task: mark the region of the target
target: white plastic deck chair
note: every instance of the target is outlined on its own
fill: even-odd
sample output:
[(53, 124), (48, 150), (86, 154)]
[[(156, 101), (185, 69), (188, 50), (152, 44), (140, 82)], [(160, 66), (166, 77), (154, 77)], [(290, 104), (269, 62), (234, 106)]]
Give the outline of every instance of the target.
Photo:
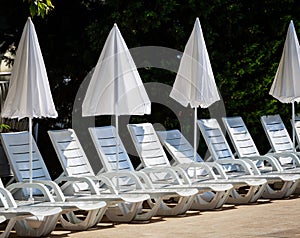
[[(289, 173), (296, 174), (300, 174), (300, 159), (299, 161), (300, 152), (297, 151), (297, 148), (294, 148), (294, 144), (291, 139), (289, 134), (279, 114), (274, 115), (261, 116), (261, 121), (269, 142), (271, 146), (269, 153), (276, 156), (284, 170), (284, 172)], [(299, 133), (299, 123), (295, 116), (295, 125), (291, 119), (292, 127), (295, 131), (295, 136), (298, 141)], [(295, 193), (300, 193), (300, 182), (296, 189)]]
[[(95, 175), (95, 174), (76, 134), (73, 129), (66, 129), (64, 130), (54, 130), (48, 131), (49, 135), (58, 157), (64, 170), (64, 176), (68, 177), (91, 178), (96, 184), (98, 190), (103, 194), (107, 194), (108, 190), (119, 194), (119, 196), (124, 197), (124, 202), (119, 204), (118, 205), (108, 209), (109, 214), (106, 213), (110, 220), (124, 222), (129, 222), (133, 220), (146, 221), (152, 218), (152, 216), (156, 214), (157, 206), (153, 210), (147, 211), (143, 210), (139, 212), (143, 202), (148, 200), (152, 197), (138, 186), (141, 184), (137, 184), (135, 189), (127, 187), (127, 190), (118, 190), (113, 182), (113, 178), (108, 177), (103, 174)], [(65, 188), (74, 190), (78, 192), (83, 192), (89, 188), (83, 183), (77, 183)], [(105, 182), (106, 186), (103, 186), (99, 181)]]
[(292, 119), (291, 118), (291, 122), (293, 129), (294, 127), (296, 140), (297, 142), (297, 146), (295, 148), (297, 152), (299, 152), (300, 144), (300, 115), (298, 114), (296, 115), (295, 116), (295, 121), (294, 123)]
[[(296, 114), (294, 122), (291, 118), (291, 123), (295, 131), (295, 135), (297, 143), (297, 146), (295, 148), (298, 153), (299, 153), (300, 143), (300, 115), (298, 114)], [(296, 190), (296, 193), (300, 193), (300, 187), (299, 184)], [(298, 170), (298, 166), (296, 169), (297, 169), (296, 171)], [(297, 162), (293, 163), (296, 164), (296, 163)], [(295, 170), (293, 169), (292, 169), (293, 171)], [(300, 171), (299, 172), (300, 174)]]
[(48, 235), (55, 229), (57, 222), (62, 210), (58, 207), (47, 207), (35, 206), (34, 204), (30, 204), (18, 205), (9, 191), (5, 189), (3, 185), (1, 179), (0, 182), (0, 223), (8, 222), (5, 226), (4, 231), (0, 235), (1, 238), (9, 237), (11, 231), (14, 230), (18, 236), (31, 237), (39, 237)]
[[(115, 201), (120, 202), (125, 201), (117, 196), (110, 197), (97, 195), (98, 196), (87, 196), (83, 197), (79, 196), (65, 196), (57, 184), (52, 181), (35, 141), (32, 141), (33, 155), (33, 182), (34, 180), (33, 188), (37, 187), (37, 189), (32, 189), (35, 201), (42, 199), (51, 202), (46, 205), (49, 206), (58, 206), (62, 208), (62, 215), (60, 218), (61, 223), (64, 228), (70, 230), (85, 230), (94, 226), (101, 221), (104, 214), (110, 213), (107, 209), (107, 202)], [(13, 193), (15, 197), (21, 200), (28, 198), (29, 192), (28, 192), (30, 184), (26, 184), (29, 178), (28, 160), (29, 146), (28, 140), (29, 136), (27, 131), (22, 132), (8, 133), (1, 133), (0, 137), (6, 154), (14, 174), (15, 179), (18, 183), (11, 184), (7, 188)], [(82, 215), (80, 211), (77, 217), (77, 210), (87, 211), (86, 217)], [(49, 187), (53, 190), (55, 195), (54, 198), (50, 193), (48, 187)]]
[[(225, 182), (233, 184), (234, 188), (232, 192), (227, 201), (228, 203), (239, 204), (255, 203), (261, 196), (265, 189), (267, 181), (265, 179), (229, 178), (228, 177), (222, 167), (218, 163), (212, 162), (205, 162), (197, 152), (197, 162), (194, 162), (194, 149), (187, 139), (183, 135), (179, 130), (175, 129), (174, 130), (162, 131), (156, 131), (158, 136), (160, 140), (163, 145), (167, 150), (172, 157), (174, 161), (173, 165), (181, 166), (183, 168), (188, 172), (193, 179), (194, 175), (194, 167), (198, 168), (200, 164), (201, 165), (206, 165), (211, 167), (218, 171), (218, 174), (216, 174), (216, 182), (226, 181)], [(207, 176), (203, 175), (203, 167), (197, 174), (197, 178), (201, 177), (205, 180)]]
[[(221, 208), (228, 198), (233, 188), (232, 184), (225, 184), (205, 182), (191, 180), (184, 170), (179, 167), (172, 167), (165, 153), (157, 135), (151, 123), (142, 123), (140, 124), (129, 124), (127, 125), (134, 144), (142, 163), (142, 171), (146, 172), (151, 178), (153, 182), (170, 183), (174, 182), (174, 180), (182, 186), (187, 186), (196, 188), (199, 190), (199, 194), (195, 198), (194, 202), (191, 208), (193, 209), (208, 210), (219, 208)], [(181, 178), (169, 174), (173, 172), (171, 171), (178, 173)]]
[[(104, 213), (108, 218), (109, 220), (119, 222), (126, 222), (131, 221), (136, 217), (139, 207), (143, 201), (149, 198), (149, 196), (144, 194), (127, 194), (117, 195), (110, 189), (111, 193), (100, 194), (99, 190), (95, 185), (94, 181), (90, 178), (81, 177), (75, 176), (76, 177), (67, 176), (58, 178), (57, 183), (66, 182), (62, 187), (66, 185), (67, 188), (73, 187), (77, 187), (80, 182), (90, 190), (86, 193), (72, 193), (70, 190), (66, 189), (66, 196), (62, 193), (56, 183), (50, 181), (50, 177), (42, 157), (34, 140), (33, 139), (34, 158), (39, 166), (36, 165), (35, 171), (36, 173), (34, 178), (37, 178), (39, 183), (44, 183), (48, 186), (56, 186), (56, 193), (61, 193), (59, 197), (64, 197), (67, 202), (63, 202), (62, 205), (69, 207), (68, 202), (77, 206), (77, 210), (86, 210), (88, 213), (85, 220), (77, 219), (75, 215), (69, 213), (67, 218), (71, 221), (70, 222), (61, 220), (67, 224), (63, 224), (64, 227), (71, 226), (66, 229), (82, 230), (95, 225), (101, 220)], [(28, 145), (26, 142), (26, 132), (19, 132), (17, 133), (13, 133), (11, 143), (16, 143), (16, 141), (24, 141), (19, 145), (23, 145), (25, 150)], [(28, 170), (26, 166), (26, 156), (16, 153), (15, 157), (20, 155), (21, 161), (24, 161), (24, 166), (25, 170), (21, 169), (21, 174), (16, 173), (21, 176), (19, 179), (27, 178), (28, 174)], [(100, 204), (103, 207), (100, 212), (99, 208)], [(107, 208), (102, 205), (107, 203)], [(16, 137), (21, 137), (23, 138), (16, 139)], [(11, 189), (15, 189), (16, 185), (15, 186)], [(126, 205), (121, 205), (126, 202)], [(121, 208), (118, 209), (120, 204)], [(95, 210), (96, 207), (99, 211)], [(9, 136), (11, 133), (7, 133)], [(22, 166), (21, 162), (20, 166)]]
[(280, 155), (279, 160), (282, 166), (287, 169), (290, 168), (298, 173), (300, 173), (300, 170), (294, 167), (300, 167), (300, 161), (299, 159), (300, 153), (294, 149), (293, 143), (285, 126), (279, 114), (275, 115), (269, 115), (261, 117), (261, 122), (269, 142), (271, 146), (271, 150), (269, 152)]
[[(202, 119), (197, 121), (199, 127), (207, 145), (213, 160), (219, 163), (222, 163), (228, 172), (233, 174), (236, 176), (240, 176), (247, 175), (247, 177), (251, 177), (262, 178), (266, 179), (268, 183), (262, 197), (272, 199), (277, 199), (281, 198), (288, 197), (294, 192), (297, 187), (299, 183), (299, 176), (291, 174), (261, 174), (259, 170), (253, 161), (248, 158), (244, 158), (236, 159), (231, 150), (217, 120), (213, 118), (211, 119)], [(274, 189), (272, 185), (277, 182), (282, 183), (282, 187), (278, 189)]]
[[(116, 175), (117, 168), (116, 161), (116, 147), (118, 144), (119, 160), (119, 169), (118, 173), (121, 174), (119, 177), (121, 183), (127, 187), (132, 183), (130, 176), (134, 175), (144, 183), (142, 184), (146, 187), (146, 191), (156, 192), (152, 195), (158, 196), (161, 201), (160, 205), (158, 202), (159, 208), (156, 215), (175, 216), (175, 215), (184, 214), (191, 206), (195, 196), (199, 191), (196, 189), (173, 189), (162, 186), (155, 186), (147, 176), (147, 175), (139, 171), (135, 171), (130, 159), (120, 137), (116, 135), (116, 130), (114, 126), (105, 126), (103, 127), (97, 127), (89, 128), (89, 131), (98, 154), (98, 156), (102, 163), (105, 174), (112, 173), (110, 174)], [(154, 207), (157, 199), (155, 197), (148, 201), (149, 207)], [(163, 201), (173, 199), (176, 203), (169, 204)], [(122, 173), (125, 177), (121, 177)], [(155, 203), (152, 203), (154, 199)]]
[[(238, 116), (236, 117), (226, 117), (222, 118), (223, 122), (231, 140), (236, 152), (237, 157), (240, 158), (247, 157), (253, 159), (261, 173), (265, 173), (284, 174), (289, 173), (300, 174), (300, 169), (288, 167), (280, 163), (283, 161), (291, 161), (291, 157), (298, 159), (296, 155), (292, 153), (278, 152), (268, 153), (264, 155), (260, 155), (260, 154), (246, 126), (242, 118)], [(299, 184), (297, 188), (299, 188)]]
[[(226, 117), (222, 118), (226, 129), (232, 142), (238, 157), (248, 157), (256, 159), (256, 164), (262, 173), (266, 172), (283, 173), (289, 173), (290, 169), (287, 170), (286, 167), (282, 166), (280, 162), (283, 160), (291, 161), (291, 156), (297, 160), (297, 157), (289, 152), (287, 153), (283, 152), (279, 153), (279, 152), (270, 153), (270, 152), (264, 155), (260, 154), (251, 136), (242, 118), (238, 116), (236, 117)], [(269, 165), (267, 167), (264, 162)], [(300, 173), (300, 169), (296, 172)]]

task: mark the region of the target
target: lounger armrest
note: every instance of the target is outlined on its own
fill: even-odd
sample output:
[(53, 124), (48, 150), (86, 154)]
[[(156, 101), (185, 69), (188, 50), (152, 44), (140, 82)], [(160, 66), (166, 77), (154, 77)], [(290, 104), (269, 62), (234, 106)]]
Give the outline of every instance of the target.
[[(156, 168), (150, 167), (146, 167), (148, 168), (143, 168), (141, 171), (147, 174), (150, 178), (152, 177), (149, 175), (153, 174), (155, 175), (157, 173), (165, 173), (171, 177), (176, 184), (181, 185), (182, 185), (182, 183), (178, 175), (174, 169), (172, 168), (174, 167), (154, 167)], [(156, 182), (157, 181), (153, 181), (151, 178), (151, 180), (152, 182)]]
[(252, 172), (251, 174), (257, 175), (261, 175), (261, 173), (258, 168), (257, 166), (253, 161), (246, 157), (242, 157), (244, 158), (237, 159), (245, 162), (249, 165), (249, 167)]
[(99, 182), (101, 181), (110, 191), (110, 192), (114, 194), (118, 194), (118, 192), (115, 185), (108, 176), (102, 175), (104, 174), (101, 174), (97, 175), (97, 178)]
[[(153, 183), (152, 182), (148, 175), (145, 172), (141, 171), (123, 171), (121, 172), (125, 174), (124, 175), (134, 178), (139, 185), (141, 189), (145, 189), (145, 185), (146, 183), (146, 188), (154, 189)], [(112, 173), (110, 172), (107, 172), (103, 173), (104, 177), (107, 173)]]
[(275, 157), (278, 161), (280, 157), (290, 157), (292, 159), (293, 163), (294, 166), (299, 167), (300, 167), (300, 158), (299, 160), (300, 153), (296, 152), (283, 152), (277, 153), (277, 152), (275, 153), (271, 153), (265, 154), (273, 157)]
[(143, 182), (146, 186), (146, 188), (153, 189), (154, 189), (153, 183), (152, 182), (148, 175), (145, 172), (141, 171), (134, 171), (134, 172)]
[(260, 174), (253, 162), (251, 163), (246, 162), (245, 160), (237, 159), (219, 159), (221, 160), (217, 160), (216, 162), (222, 165), (229, 164), (233, 165), (237, 165), (243, 168), (247, 174), (253, 175), (253, 173), (252, 169)]
[(0, 187), (0, 198), (4, 208), (14, 207), (15, 209), (17, 206), (17, 205), (15, 201), (15, 200), (10, 192), (5, 188)]
[(145, 172), (141, 171), (144, 167), (142, 163), (140, 163), (136, 168), (136, 170), (135, 171), (131, 171), (133, 172), (140, 178), (141, 178), (144, 183), (145, 183), (147, 188), (155, 189), (154, 188), (153, 184), (152, 182), (148, 175)]
[(184, 182), (184, 184), (188, 184), (191, 185), (192, 183), (188, 175), (184, 169), (180, 167), (176, 166), (172, 167), (172, 169), (174, 169), (177, 173), (177, 175), (178, 173), (183, 180)]
[(65, 201), (65, 197), (63, 193), (58, 185), (58, 184), (53, 181), (47, 180), (35, 180), (36, 183), (38, 183), (46, 185), (46, 186), (51, 188), (51, 194), (54, 194), (54, 199), (57, 201)]
[(115, 177), (125, 176), (130, 178), (134, 180), (137, 188), (140, 189), (144, 189), (144, 187), (139, 178), (133, 171), (120, 171), (116, 172), (106, 172), (101, 174), (101, 175), (109, 178), (110, 180)]
[(217, 179), (217, 177), (213, 171), (211, 166), (208, 165), (202, 162), (198, 163), (200, 162), (193, 162), (189, 163), (179, 164), (173, 167), (179, 167), (186, 171), (189, 169), (194, 169), (192, 168), (196, 169), (199, 168), (205, 170), (206, 173), (208, 174), (209, 178), (213, 179)]
[(37, 189), (41, 191), (44, 196), (44, 201), (52, 202), (56, 202), (55, 201), (48, 188), (43, 184), (38, 183), (34, 182), (30, 183), (30, 182), (25, 181), (23, 182), (19, 182), (11, 184), (5, 188), (13, 194), (14, 190), (17, 190), (27, 188)]
[(282, 167), (276, 158), (273, 157), (268, 155), (266, 155), (262, 156), (244, 157), (240, 159), (247, 159), (253, 161), (253, 162), (258, 161), (263, 161), (267, 162), (272, 166), (272, 170), (278, 172), (283, 171), (283, 168)]
[(87, 184), (89, 188), (90, 193), (93, 194), (98, 195), (100, 194), (99, 189), (96, 185), (97, 182), (94, 182), (99, 180), (95, 177), (89, 176), (91, 177), (75, 177), (69, 176), (67, 177), (60, 177), (55, 180), (56, 183), (58, 184), (64, 182), (66, 182), (70, 184), (75, 183), (82, 182)]
[[(222, 166), (219, 164), (215, 162), (208, 162), (204, 161), (206, 162), (201, 162), (204, 163), (208, 166), (209, 166), (213, 169), (215, 169), (218, 173), (220, 177), (220, 178), (224, 179), (228, 179), (228, 177), (225, 172)], [(215, 175), (215, 172), (214, 173)]]

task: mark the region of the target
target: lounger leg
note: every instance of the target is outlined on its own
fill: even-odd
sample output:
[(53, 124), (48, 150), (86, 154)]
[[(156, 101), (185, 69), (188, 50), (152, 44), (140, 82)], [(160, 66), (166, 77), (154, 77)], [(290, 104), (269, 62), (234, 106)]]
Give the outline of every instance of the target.
[(96, 225), (96, 224), (100, 222), (106, 210), (106, 206), (105, 208), (102, 208), (89, 211), (88, 212), (86, 216), (83, 220), (78, 218), (74, 212), (70, 212), (66, 214), (61, 215), (60, 220), (61, 223), (64, 228), (68, 230), (85, 230)]
[(15, 224), (17, 219), (15, 218), (11, 218), (8, 223), (5, 229), (1, 235), (0, 234), (0, 238), (5, 238), (9, 237), (10, 233), (10, 232), (13, 228)]
[(263, 196), (264, 198), (277, 199), (288, 197), (292, 194), (293, 194), (297, 187), (299, 183), (299, 180), (295, 182), (293, 181), (285, 181), (282, 186), (280, 190), (276, 190), (270, 187), (270, 185), (267, 185), (266, 190), (263, 194)]
[[(173, 203), (172, 206), (168, 205), (166, 202), (162, 201), (162, 202), (160, 205), (156, 215), (161, 216), (173, 216), (180, 215), (186, 213), (187, 210), (189, 210), (194, 200), (195, 196), (194, 194), (193, 196), (179, 197), (179, 198), (175, 205)], [(152, 205), (150, 204), (149, 204), (150, 206)]]
[(115, 222), (130, 222), (136, 217), (138, 210), (142, 205), (142, 202), (137, 202), (133, 204), (123, 203), (119, 204), (115, 207), (109, 207), (106, 211), (106, 213), (105, 213), (108, 219)]
[(233, 189), (230, 196), (229, 197), (227, 202), (233, 204), (240, 204), (255, 203), (262, 195), (265, 191), (267, 184), (262, 184), (264, 185), (256, 186), (250, 186), (250, 187), (247, 193), (242, 195), (238, 193), (235, 189)]
[[(227, 200), (231, 192), (231, 189), (230, 189), (226, 191), (212, 192), (205, 192), (207, 193), (197, 195), (195, 199), (193, 205), (192, 203), (191, 209), (198, 210), (209, 210), (218, 209), (222, 207)], [(210, 198), (204, 198), (205, 194), (207, 194), (211, 196)]]
[(15, 221), (14, 228), (19, 236), (36, 237), (46, 236), (50, 234), (55, 228), (59, 217), (59, 214), (55, 214), (57, 215), (44, 216), (39, 220), (38, 216), (37, 219), (37, 223), (39, 223), (39, 224), (32, 226), (31, 221), (23, 218), (17, 217), (19, 218)]

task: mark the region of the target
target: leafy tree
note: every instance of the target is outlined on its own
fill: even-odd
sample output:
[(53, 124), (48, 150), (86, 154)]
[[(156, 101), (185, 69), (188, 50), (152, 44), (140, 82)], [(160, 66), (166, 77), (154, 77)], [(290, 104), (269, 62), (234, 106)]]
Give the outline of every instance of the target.
[[(195, 18), (199, 16), (202, 27), (216, 80), (226, 107), (227, 116), (241, 115), (245, 120), (262, 151), (267, 151), (266, 138), (261, 136), (261, 127), (259, 117), (264, 114), (281, 113), (289, 127), (290, 107), (282, 104), (268, 94), (280, 59), (289, 21), (293, 19), (295, 24), (295, 28), (300, 32), (299, 12), (300, 6), (295, 0), (269, 0), (239, 1), (227, 0), (197, 1), (191, 0), (183, 2), (174, 0), (154, 1), (137, 0), (124, 2), (115, 0), (107, 1), (96, 1), (82, 0), (91, 15), (93, 20), (86, 28), (87, 35), (90, 42), (90, 46), (95, 57), (99, 55), (107, 35), (113, 23), (117, 22), (120, 29), (129, 47), (152, 45), (164, 46), (182, 51), (192, 29)], [(144, 82), (158, 81), (172, 85), (176, 74), (153, 68), (138, 69)], [(177, 119), (171, 114), (167, 114), (165, 110), (156, 110), (152, 114), (160, 114), (160, 123), (171, 125), (176, 125), (176, 123), (170, 123), (170, 118)], [(199, 118), (207, 116), (207, 110), (199, 110)]]
[(54, 9), (54, 5), (52, 4), (51, 0), (23, 0), (23, 2), (27, 2), (29, 5), (29, 9), (31, 17), (37, 16), (41, 16), (43, 18), (52, 10)]
[[(199, 17), (204, 35), (217, 85), (224, 101), (227, 115), (241, 115), (244, 119), (261, 151), (266, 152), (269, 147), (265, 137), (261, 136), (262, 128), (260, 124), (259, 117), (264, 114), (280, 113), (288, 127), (291, 114), (289, 105), (282, 104), (268, 94), (280, 59), (287, 30), (290, 20), (294, 20), (294, 24), (299, 36), (300, 30), (300, 4), (295, 0), (255, 0), (251, 1), (233, 0), (189, 0), (185, 1), (173, 0), (148, 1), (144, 0), (130, 0), (126, 1), (114, 0), (53, 0), (52, 2), (39, 0), (20, 1), (1, 0), (0, 14), (0, 53), (18, 42), (22, 29), (30, 11), (33, 17), (42, 50), (54, 99), (59, 115), (57, 120), (43, 120), (45, 128), (57, 126), (66, 127), (71, 127), (73, 103), (78, 89), (85, 76), (96, 64), (107, 36), (114, 23), (116, 22), (129, 48), (144, 46), (161, 46), (183, 51), (194, 24), (195, 18)], [(160, 82), (172, 86), (175, 78), (175, 73), (152, 67), (139, 68), (140, 74), (144, 82)], [(176, 116), (171, 112), (154, 104), (152, 115), (138, 119), (161, 123), (167, 128), (179, 127)], [(208, 110), (198, 110), (198, 118), (210, 116)], [(178, 65), (178, 61), (166, 62), (161, 63)]]
[(5, 60), (6, 64), (11, 66), (13, 63), (13, 57), (4, 54), (7, 52), (9, 52), (11, 56), (15, 54), (17, 43), (20, 37), (23, 22), (26, 16), (32, 16), (30, 17), (40, 16), (43, 18), (52, 10), (54, 9), (54, 5), (52, 4), (51, 0), (28, 0), (18, 1), (0, 0), (1, 5), (0, 12), (1, 13), (0, 20), (0, 58)]

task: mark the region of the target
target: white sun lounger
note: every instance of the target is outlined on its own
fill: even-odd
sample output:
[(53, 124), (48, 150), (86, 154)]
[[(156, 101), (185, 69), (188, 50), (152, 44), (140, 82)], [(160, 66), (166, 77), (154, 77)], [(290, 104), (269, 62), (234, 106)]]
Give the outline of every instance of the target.
[[(270, 154), (278, 159), (279, 162), (286, 172), (288, 171), (292, 173), (296, 173), (300, 174), (300, 158), (299, 160), (300, 153), (295, 150), (293, 143), (285, 126), (279, 114), (275, 115), (261, 116), (261, 122), (263, 126), (264, 130), (269, 141), (271, 146), (271, 148), (268, 154)], [(296, 120), (296, 125), (294, 126), (296, 134), (296, 139), (298, 135), (297, 130), (297, 126), (298, 122)]]
[(148, 174), (154, 183), (162, 183), (167, 184), (172, 187), (174, 183), (178, 184), (177, 186), (193, 187), (199, 189), (199, 194), (197, 195), (191, 208), (193, 209), (208, 210), (219, 208), (221, 208), (227, 200), (233, 188), (232, 184), (210, 183), (211, 182), (192, 181), (181, 167), (172, 167), (170, 164), (152, 124), (148, 123), (142, 123), (140, 124), (129, 124), (128, 127), (130, 134), (142, 163), (142, 171)]
[[(102, 164), (105, 174), (111, 174), (115, 177), (118, 176), (119, 182), (125, 189), (129, 189), (136, 183), (131, 177), (133, 176), (140, 180), (145, 190), (151, 195), (152, 199), (148, 201), (148, 205), (151, 207), (159, 206), (155, 215), (173, 216), (185, 213), (191, 206), (195, 196), (199, 191), (196, 189), (175, 189), (167, 188), (164, 186), (155, 186), (147, 176), (145, 173), (139, 171), (135, 171), (125, 148), (119, 136), (117, 141), (115, 126), (105, 126), (103, 127), (97, 127), (89, 128), (89, 131)], [(170, 204), (164, 201), (171, 199), (176, 202)], [(118, 159), (119, 163), (117, 163), (116, 153), (117, 149), (118, 144), (118, 153), (119, 157)], [(155, 202), (159, 199), (161, 203)]]
[[(65, 215), (60, 217), (61, 222), (64, 227), (69, 230), (85, 230), (100, 222), (104, 214), (104, 213), (113, 221), (124, 221), (132, 220), (136, 215), (138, 207), (148, 196), (128, 195), (123, 196), (114, 194), (109, 194), (101, 195), (97, 189), (96, 189), (92, 180), (88, 178), (84, 180), (91, 186), (92, 193), (86, 194), (63, 194), (60, 188), (56, 183), (52, 181), (38, 148), (34, 140), (32, 140), (33, 152), (33, 180), (35, 184), (40, 189), (33, 189), (34, 200), (38, 200), (42, 190), (44, 197), (48, 192), (47, 187), (51, 188), (55, 195), (54, 199), (55, 203), (49, 204), (53, 206), (61, 206)], [(27, 131), (23, 132), (7, 133), (2, 133), (1, 136), (2, 143), (13, 171), (15, 179), (19, 182), (6, 187), (13, 192), (15, 191), (14, 196), (21, 199), (29, 197), (29, 190), (23, 188), (25, 183), (27, 184), (29, 177), (29, 142), (29, 136)], [(124, 209), (124, 215), (115, 212), (118, 203), (133, 202), (133, 204), (130, 208)], [(59, 179), (61, 181), (66, 181), (70, 184), (79, 180), (78, 178), (67, 177)], [(79, 219), (73, 210), (82, 210), (87, 211), (86, 217), (82, 217), (81, 213)]]
[[(130, 177), (131, 183), (127, 186), (123, 183), (116, 184), (115, 181), (118, 176), (113, 173), (100, 173), (96, 175), (95, 174), (76, 134), (74, 130), (70, 129), (66, 129), (64, 130), (57, 130), (49, 131), (49, 135), (53, 144), (57, 154), (61, 162), (65, 168), (65, 173), (69, 176), (81, 176), (79, 177), (87, 176), (92, 177), (94, 181), (103, 181), (112, 189), (117, 193), (121, 195), (132, 195), (141, 196), (146, 194), (149, 198), (144, 200), (150, 201), (150, 199), (157, 200), (147, 209), (142, 209), (141, 205), (141, 212), (137, 213), (133, 220), (144, 220), (146, 221), (150, 219), (155, 215), (157, 215), (157, 211), (161, 209), (162, 197), (162, 191), (155, 190), (151, 189), (145, 189), (137, 177)], [(105, 186), (101, 186), (101, 183), (98, 182), (97, 185), (99, 190), (103, 193), (108, 188)], [(82, 190), (86, 189), (83, 184), (79, 184), (77, 189)], [(128, 205), (124, 204), (122, 206), (124, 210)], [(119, 179), (118, 182), (122, 182), (122, 179)], [(188, 196), (191, 196), (190, 192)], [(163, 213), (158, 214), (162, 215)]]
[[(299, 182), (299, 175), (283, 174), (266, 174), (268, 173), (261, 174), (255, 163), (251, 159), (251, 157), (247, 158), (242, 158), (236, 159), (231, 150), (221, 129), (219, 124), (216, 119), (212, 118), (213, 119), (203, 119), (196, 121), (199, 127), (211, 154), (212, 159), (217, 162), (222, 164), (224, 168), (229, 172), (226, 173), (235, 175), (233, 176), (238, 176), (247, 175), (248, 178), (250, 174), (254, 178), (263, 178), (267, 180), (268, 184), (262, 196), (265, 198), (277, 199), (280, 198), (289, 197), (295, 190)], [(274, 189), (272, 185), (277, 182), (281, 183), (283, 184), (280, 189)]]
[[(234, 188), (231, 193), (227, 201), (228, 203), (239, 204), (255, 203), (261, 196), (266, 186), (266, 179), (257, 179), (237, 178), (232, 178), (228, 177), (220, 164), (213, 162), (206, 162), (202, 159), (198, 153), (196, 153), (196, 163), (194, 160), (194, 149), (192, 146), (182, 134), (180, 131), (175, 129), (176, 130), (160, 131), (156, 131), (159, 137), (161, 142), (170, 154), (172, 157), (174, 162), (173, 165), (182, 167), (184, 169), (190, 174), (191, 180), (194, 176), (195, 169), (199, 171), (197, 174), (197, 179), (207, 180), (208, 179), (212, 180), (212, 182), (220, 182), (229, 183), (233, 184)], [(211, 167), (214, 174), (214, 176), (210, 177), (204, 168), (207, 166)], [(218, 171), (217, 175), (214, 171)]]
[(2, 238), (9, 237), (10, 233), (14, 228), (18, 236), (35, 237), (47, 236), (55, 229), (58, 219), (61, 213), (61, 208), (57, 207), (42, 206), (43, 202), (40, 203), (41, 206), (34, 206), (31, 204), (22, 205), (18, 205), (9, 191), (5, 189), (0, 179), (0, 199), (1, 203), (0, 212), (0, 223), (8, 222), (0, 236)]

